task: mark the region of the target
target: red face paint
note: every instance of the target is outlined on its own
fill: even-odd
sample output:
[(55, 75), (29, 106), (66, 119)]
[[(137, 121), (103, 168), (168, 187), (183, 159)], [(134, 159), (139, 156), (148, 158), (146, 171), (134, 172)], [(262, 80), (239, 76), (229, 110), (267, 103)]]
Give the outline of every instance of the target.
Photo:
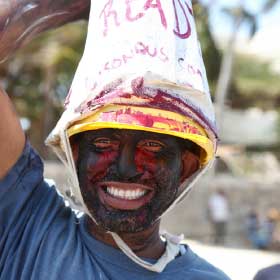
[(97, 158), (97, 162), (93, 161), (94, 162), (89, 161), (88, 166), (88, 179), (91, 181), (98, 181), (105, 177), (106, 175), (106, 173), (109, 167), (115, 159), (117, 155), (117, 152), (104, 152)]
[(164, 211), (173, 201), (177, 194), (180, 182), (181, 160), (183, 149), (177, 138), (171, 136), (132, 130), (103, 129), (99, 130), (82, 133), (79, 142), (79, 155), (77, 164), (79, 181), (84, 200), (89, 210), (98, 223), (107, 230), (118, 232), (136, 232), (148, 228)]

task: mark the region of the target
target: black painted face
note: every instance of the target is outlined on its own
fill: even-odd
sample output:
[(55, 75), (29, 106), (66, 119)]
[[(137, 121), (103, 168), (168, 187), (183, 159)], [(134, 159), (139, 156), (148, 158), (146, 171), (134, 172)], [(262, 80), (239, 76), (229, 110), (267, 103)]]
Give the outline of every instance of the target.
[(182, 156), (185, 149), (178, 138), (166, 135), (132, 130), (102, 129), (95, 131), (91, 131), (80, 134), (77, 166), (80, 185), (82, 194), (85, 202), (90, 212), (95, 219), (104, 229), (116, 232), (137, 232), (148, 228), (167, 208), (175, 200), (180, 184), (180, 176), (182, 168)]

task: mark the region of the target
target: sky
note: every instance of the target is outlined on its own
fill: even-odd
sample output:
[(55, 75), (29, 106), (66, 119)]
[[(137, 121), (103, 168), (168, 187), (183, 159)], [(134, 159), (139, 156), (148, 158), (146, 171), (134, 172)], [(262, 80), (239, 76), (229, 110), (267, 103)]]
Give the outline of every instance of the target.
[[(239, 47), (246, 52), (255, 54), (262, 57), (266, 58), (279, 60), (280, 64), (280, 41), (278, 37), (280, 25), (280, 0), (270, 12), (269, 12), (259, 17), (258, 26), (259, 26), (258, 31), (252, 39), (253, 40), (248, 40), (248, 25), (244, 24), (241, 28), (239, 34)], [(226, 39), (232, 30), (231, 20), (226, 15), (221, 12), (221, 7), (229, 7), (241, 4), (245, 6), (250, 12), (257, 13), (264, 4), (265, 0), (216, 0), (202, 0), (202, 2), (210, 4), (211, 10), (210, 16), (211, 28), (216, 38), (222, 39)]]

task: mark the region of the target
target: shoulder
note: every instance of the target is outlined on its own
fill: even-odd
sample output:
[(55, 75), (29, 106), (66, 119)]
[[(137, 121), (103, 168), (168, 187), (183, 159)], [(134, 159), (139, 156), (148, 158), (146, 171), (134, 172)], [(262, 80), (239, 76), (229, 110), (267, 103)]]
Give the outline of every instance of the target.
[(262, 280), (277, 279), (276, 277), (280, 275), (280, 264), (276, 264), (276, 265), (271, 266), (263, 269), (258, 272), (254, 279), (255, 280)]
[(14, 185), (18, 183), (21, 183), (23, 180), (28, 178), (31, 182), (35, 180), (38, 181), (42, 181), (43, 179), (43, 165), (42, 161), (40, 157), (27, 140), (26, 143), (21, 155), (17, 161), (14, 165), (2, 180), (0, 180), (0, 183), (7, 186), (6, 188), (10, 185)]
[(33, 195), (35, 190), (39, 189), (39, 186), (43, 185), (44, 182), (43, 177), (43, 164), (41, 159), (37, 153), (33, 149), (28, 141), (21, 155), (15, 164), (4, 177), (0, 181), (0, 192), (1, 210), (5, 209), (14, 212), (24, 204), (29, 201)]
[[(64, 200), (62, 196), (60, 196), (56, 189), (53, 180), (52, 183), (44, 178), (44, 167), (42, 159), (28, 141), (27, 141), (21, 156), (9, 172), (0, 182), (0, 190), (2, 189), (5, 191), (0, 191), (0, 208), (4, 213), (9, 212), (11, 217), (17, 217), (21, 213), (20, 218), (27, 214), (30, 218), (39, 215), (45, 215), (49, 217), (50, 212), (55, 213), (59, 213), (62, 209), (66, 208)], [(0, 222), (1, 220), (1, 210), (0, 212)], [(19, 223), (19, 218), (16, 219)]]

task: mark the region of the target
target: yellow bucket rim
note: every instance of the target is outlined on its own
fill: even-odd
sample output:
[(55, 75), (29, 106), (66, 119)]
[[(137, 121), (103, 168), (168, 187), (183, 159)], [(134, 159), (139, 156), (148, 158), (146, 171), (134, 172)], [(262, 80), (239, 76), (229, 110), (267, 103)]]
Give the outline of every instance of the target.
[(203, 167), (214, 157), (215, 150), (214, 149), (214, 144), (205, 132), (204, 128), (190, 118), (177, 113), (164, 110), (144, 107), (111, 104), (95, 110), (89, 115), (74, 122), (67, 130), (68, 137), (87, 131), (103, 129), (107, 128), (137, 130), (157, 133), (169, 135), (185, 139), (193, 142), (199, 146), (202, 149), (200, 157), (200, 162)]

